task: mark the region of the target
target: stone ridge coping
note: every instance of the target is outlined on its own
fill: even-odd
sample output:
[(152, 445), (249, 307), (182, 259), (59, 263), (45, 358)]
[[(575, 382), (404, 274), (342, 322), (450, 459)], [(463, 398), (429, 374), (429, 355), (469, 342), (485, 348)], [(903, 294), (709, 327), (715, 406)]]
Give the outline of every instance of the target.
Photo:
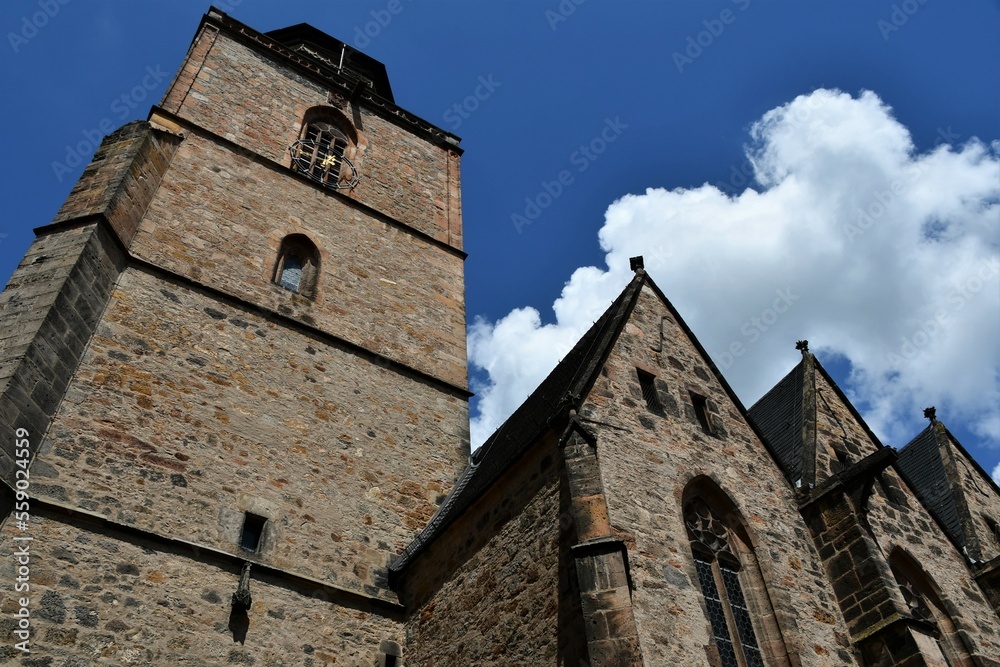
[[(251, 563), (252, 576), (263, 582), (279, 585), (287, 589), (298, 588), (313, 591), (312, 596), (319, 592), (330, 596), (330, 603), (336, 603), (336, 597), (357, 606), (361, 604), (384, 608), (387, 616), (404, 613), (405, 607), (399, 602), (330, 584), (306, 575), (282, 569), (259, 561), (252, 554), (238, 555), (201, 544), (173, 537), (168, 537), (140, 528), (120, 523), (100, 514), (47, 499), (33, 498), (31, 500), (34, 514), (43, 513), (56, 520), (75, 526), (82, 520), (109, 532), (124, 534), (129, 542), (148, 548), (150, 542), (158, 543), (162, 547), (171, 547), (181, 554), (190, 553), (189, 559), (207, 564), (213, 562), (234, 566), (234, 573), (238, 573), (245, 563)], [(266, 574), (272, 581), (259, 578), (261, 573)], [(238, 582), (234, 579), (234, 592)]]
[[(473, 392), (397, 360), (298, 320), (191, 278), (133, 255), (122, 244), (112, 228), (111, 235), (119, 245), (126, 258), (126, 267), (144, 271), (208, 294), (220, 300), (269, 320), (289, 327), (332, 345), (367, 358), (372, 363), (410, 377), (467, 400), (473, 396)], [(110, 225), (103, 213), (44, 225), (33, 229), (37, 237), (64, 230), (96, 223)]]
[(234, 152), (274, 171), (284, 176), (293, 178), (327, 195), (332, 196), (349, 205), (385, 223), (404, 231), (429, 244), (444, 250), (463, 260), (469, 258), (467, 253), (416, 228), (405, 222), (392, 217), (360, 201), (347, 196), (339, 191), (326, 188), (304, 175), (298, 173), (286, 166), (202, 127), (155, 104), (150, 111), (147, 122), (158, 131), (176, 136), (184, 137), (182, 130), (186, 129), (202, 137), (224, 146)]
[(292, 68), (328, 86), (333, 86), (352, 99), (360, 99), (367, 103), (383, 117), (403, 125), (439, 146), (462, 154), (463, 150), (459, 145), (460, 138), (384, 99), (359, 84), (350, 81), (335, 72), (291, 51), (272, 38), (240, 22), (213, 6), (203, 17), (201, 25), (210, 24), (244, 44), (258, 51), (264, 50), (275, 59), (279, 59)]

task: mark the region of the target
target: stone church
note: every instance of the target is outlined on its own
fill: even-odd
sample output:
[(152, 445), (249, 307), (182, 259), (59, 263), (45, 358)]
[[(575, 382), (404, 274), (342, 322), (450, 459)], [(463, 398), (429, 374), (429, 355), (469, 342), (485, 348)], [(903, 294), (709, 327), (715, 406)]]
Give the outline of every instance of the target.
[(637, 257), (633, 280), (519, 409), (470, 459), (459, 138), (397, 106), (384, 65), (305, 24), (262, 34), (214, 8), (203, 18), (177, 75), (146, 121), (127, 124), (107, 137), (54, 219), (43, 226), (0, 297), (0, 460), (3, 518), (0, 545), (0, 663), (60, 667), (96, 665), (230, 665), (336, 667), (951, 665), (1000, 665), (1000, 491), (931, 410), (928, 427), (899, 451), (881, 444), (802, 340), (802, 361), (751, 409), (745, 408)]

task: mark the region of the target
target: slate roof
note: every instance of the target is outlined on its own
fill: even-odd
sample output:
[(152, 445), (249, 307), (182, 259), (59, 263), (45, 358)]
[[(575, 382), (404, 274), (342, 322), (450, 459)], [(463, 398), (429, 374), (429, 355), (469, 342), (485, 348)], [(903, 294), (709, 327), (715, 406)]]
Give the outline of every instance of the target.
[(803, 417), (802, 404), (804, 376), (803, 363), (801, 362), (748, 410), (748, 414), (774, 452), (787, 478), (794, 483), (802, 477), (803, 442), (802, 437)]
[(639, 271), (619, 296), (524, 402), (473, 455), (470, 462), (441, 506), (425, 528), (390, 566), (390, 576), (398, 575), (426, 549), (446, 528), (460, 516), (535, 442), (571, 409), (576, 409), (594, 382), (622, 328), (632, 311), (646, 278), (645, 272)]
[(966, 541), (958, 511), (942, 458), (933, 425), (929, 425), (899, 452), (896, 466), (910, 486), (959, 548), (965, 550)]

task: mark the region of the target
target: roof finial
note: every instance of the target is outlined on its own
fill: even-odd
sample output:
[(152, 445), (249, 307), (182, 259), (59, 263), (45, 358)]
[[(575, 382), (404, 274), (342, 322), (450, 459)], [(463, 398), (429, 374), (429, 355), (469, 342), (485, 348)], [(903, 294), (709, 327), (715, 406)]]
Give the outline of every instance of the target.
[(805, 356), (809, 351), (808, 340), (800, 340), (796, 342), (796, 350), (801, 351)]
[(936, 422), (936, 408), (933, 406), (924, 409), (923, 414), (925, 418), (929, 419), (932, 424)]
[(643, 256), (630, 257), (630, 270), (636, 272), (644, 270), (644, 263)]

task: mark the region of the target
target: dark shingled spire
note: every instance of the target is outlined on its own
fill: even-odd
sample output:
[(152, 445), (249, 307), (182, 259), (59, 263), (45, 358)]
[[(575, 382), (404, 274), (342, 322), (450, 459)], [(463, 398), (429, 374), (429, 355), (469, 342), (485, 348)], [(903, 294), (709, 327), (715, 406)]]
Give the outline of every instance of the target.
[(804, 368), (800, 363), (748, 410), (748, 414), (774, 452), (787, 478), (793, 483), (802, 478), (803, 450), (803, 402)]

